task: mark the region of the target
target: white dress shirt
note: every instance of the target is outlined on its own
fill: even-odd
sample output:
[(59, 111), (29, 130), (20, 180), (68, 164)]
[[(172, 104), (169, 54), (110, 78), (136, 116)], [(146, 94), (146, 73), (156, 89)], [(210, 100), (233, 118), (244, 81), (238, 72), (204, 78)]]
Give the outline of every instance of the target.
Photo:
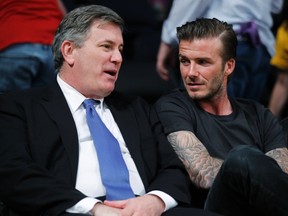
[[(93, 197), (98, 197), (105, 196), (106, 193), (105, 188), (102, 183), (98, 160), (95, 147), (86, 121), (86, 111), (82, 103), (87, 98), (75, 89), (63, 81), (58, 74), (57, 80), (65, 97), (74, 119), (78, 134), (79, 148), (79, 157), (77, 174), (76, 185), (75, 187), (88, 197), (79, 202), (74, 206), (66, 210), (71, 213), (88, 213), (92, 209), (96, 202), (101, 202)], [(142, 181), (135, 164), (126, 145), (121, 133), (109, 109), (101, 98), (100, 104), (95, 107), (97, 112), (104, 123), (115, 137), (119, 143), (122, 154), (123, 157), (129, 172), (130, 184), (135, 195), (144, 195), (146, 192)], [(165, 210), (169, 209), (177, 205), (177, 203), (172, 197), (165, 193), (160, 191), (151, 191), (150, 193), (159, 196), (164, 202), (166, 206)]]

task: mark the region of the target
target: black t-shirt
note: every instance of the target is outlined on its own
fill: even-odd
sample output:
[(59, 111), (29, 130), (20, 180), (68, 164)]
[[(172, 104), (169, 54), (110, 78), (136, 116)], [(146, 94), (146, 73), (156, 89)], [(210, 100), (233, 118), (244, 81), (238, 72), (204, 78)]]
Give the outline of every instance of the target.
[(213, 115), (205, 111), (194, 102), (189, 96), (185, 90), (175, 90), (168, 94), (162, 97), (156, 102), (155, 107), (158, 114), (158, 117), (164, 128), (166, 135), (172, 132), (185, 130), (193, 132), (205, 146), (211, 156), (224, 159), (229, 151), (234, 147), (240, 145), (248, 145), (255, 146), (265, 153), (275, 148), (286, 147), (286, 144), (282, 128), (278, 121), (269, 110), (257, 102), (245, 99), (230, 99), (234, 111), (229, 115), (221, 116), (217, 115)]

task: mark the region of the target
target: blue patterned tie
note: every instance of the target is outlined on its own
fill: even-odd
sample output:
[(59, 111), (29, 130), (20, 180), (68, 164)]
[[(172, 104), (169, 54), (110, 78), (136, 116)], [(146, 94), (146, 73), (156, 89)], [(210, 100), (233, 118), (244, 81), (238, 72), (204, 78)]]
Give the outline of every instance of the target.
[(106, 200), (119, 200), (131, 198), (135, 196), (130, 186), (129, 177), (129, 173), (122, 155), (118, 141), (115, 138), (112, 134), (107, 128), (98, 115), (94, 107), (95, 100), (91, 99), (85, 99), (83, 104), (86, 110), (86, 116), (88, 125), (93, 139), (97, 154), (100, 168), (101, 176), (103, 184), (106, 189)]

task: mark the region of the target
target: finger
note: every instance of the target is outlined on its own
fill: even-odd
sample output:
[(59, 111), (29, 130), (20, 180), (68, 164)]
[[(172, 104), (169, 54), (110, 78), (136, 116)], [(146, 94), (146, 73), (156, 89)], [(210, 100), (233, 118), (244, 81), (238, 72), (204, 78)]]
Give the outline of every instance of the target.
[(104, 203), (105, 205), (116, 208), (121, 208), (121, 209), (125, 207), (127, 201), (126, 200), (114, 201), (105, 200)]
[(169, 79), (169, 73), (167, 72), (168, 73), (163, 72), (161, 73), (159, 73), (161, 79), (165, 80), (163, 81), (168, 81)]
[(164, 67), (160, 67), (162, 68), (158, 68), (157, 72), (161, 79), (165, 80), (166, 81), (170, 80), (169, 79), (169, 71)]

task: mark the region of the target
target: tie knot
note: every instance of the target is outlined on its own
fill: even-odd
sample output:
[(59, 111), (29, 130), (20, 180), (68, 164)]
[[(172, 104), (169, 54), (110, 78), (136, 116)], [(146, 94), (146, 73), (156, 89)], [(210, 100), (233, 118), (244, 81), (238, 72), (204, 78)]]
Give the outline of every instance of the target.
[(86, 108), (90, 106), (94, 106), (94, 105), (99, 103), (100, 101), (92, 99), (85, 99), (83, 102), (84, 108)]

